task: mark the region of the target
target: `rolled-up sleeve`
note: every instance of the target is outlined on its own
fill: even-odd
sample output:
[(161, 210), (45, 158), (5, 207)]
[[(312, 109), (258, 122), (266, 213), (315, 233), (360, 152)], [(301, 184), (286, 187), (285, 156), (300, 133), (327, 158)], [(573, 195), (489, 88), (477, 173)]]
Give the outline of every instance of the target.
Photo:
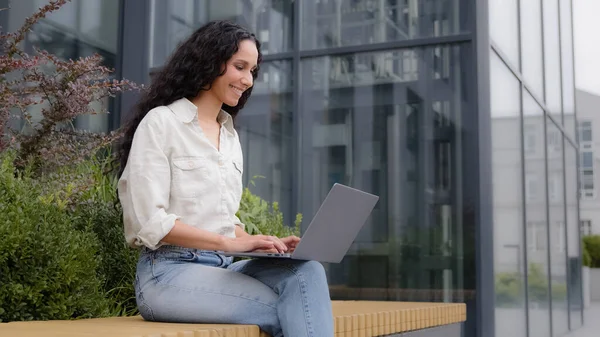
[(167, 213), (169, 208), (170, 190), (170, 164), (161, 144), (164, 144), (164, 134), (158, 122), (150, 116), (146, 116), (136, 129), (126, 167), (119, 181), (118, 188), (120, 201), (122, 205), (126, 240), (133, 246), (146, 246), (151, 249), (157, 249), (161, 244), (161, 240), (170, 232), (179, 216)]
[(232, 221), (234, 225), (236, 225), (240, 227), (244, 230), (245, 230), (245, 224), (235, 215), (232, 216)]

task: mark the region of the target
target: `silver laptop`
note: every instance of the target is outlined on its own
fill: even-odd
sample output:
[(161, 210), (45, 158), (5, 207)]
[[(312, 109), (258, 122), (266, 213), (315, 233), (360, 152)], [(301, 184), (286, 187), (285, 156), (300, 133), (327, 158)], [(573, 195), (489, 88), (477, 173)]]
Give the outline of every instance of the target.
[(343, 258), (366, 221), (380, 197), (340, 184), (336, 183), (329, 192), (295, 249), (292, 253), (225, 252), (219, 251), (218, 253), (227, 256), (272, 258), (285, 258), (301, 260), (314, 260), (322, 262), (339, 263)]

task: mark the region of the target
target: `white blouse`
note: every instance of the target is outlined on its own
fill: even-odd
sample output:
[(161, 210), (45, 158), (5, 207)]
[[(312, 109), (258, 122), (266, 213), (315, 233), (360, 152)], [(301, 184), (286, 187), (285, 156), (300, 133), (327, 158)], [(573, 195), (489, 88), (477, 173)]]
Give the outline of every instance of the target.
[(215, 147), (204, 134), (199, 124), (196, 105), (184, 98), (166, 106), (157, 107), (148, 112), (136, 130), (126, 166), (118, 184), (119, 199), (122, 205), (125, 235), (127, 242), (132, 246), (146, 246), (154, 250), (162, 245), (161, 239), (169, 233), (177, 219), (192, 226), (230, 237), (235, 237), (235, 225), (244, 226), (235, 214), (238, 210), (242, 192), (243, 157), (238, 136), (233, 126), (233, 120), (229, 114), (222, 110), (217, 119), (221, 123), (220, 136), (220, 150)]

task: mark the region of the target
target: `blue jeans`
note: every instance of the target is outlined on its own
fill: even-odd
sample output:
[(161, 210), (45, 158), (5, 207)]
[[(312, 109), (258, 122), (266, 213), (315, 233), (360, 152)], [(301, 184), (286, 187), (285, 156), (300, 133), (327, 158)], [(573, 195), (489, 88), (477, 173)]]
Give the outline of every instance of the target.
[(135, 286), (137, 305), (143, 318), (150, 321), (201, 323), (253, 324), (274, 337), (294, 337), (299, 336), (323, 337), (334, 336), (333, 317), (327, 281), (323, 266), (319, 262), (282, 259), (264, 259), (244, 260), (232, 264), (232, 258), (211, 252), (172, 246), (163, 246), (154, 251), (144, 248), (137, 265)]

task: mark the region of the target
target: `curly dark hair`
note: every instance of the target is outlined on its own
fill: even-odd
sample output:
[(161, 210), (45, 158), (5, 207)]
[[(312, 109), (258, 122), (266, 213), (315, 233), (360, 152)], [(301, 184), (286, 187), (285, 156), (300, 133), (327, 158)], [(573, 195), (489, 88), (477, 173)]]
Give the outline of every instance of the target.
[[(255, 81), (257, 77), (262, 57), (260, 43), (254, 34), (237, 24), (227, 21), (212, 21), (199, 28), (188, 39), (181, 43), (168, 60), (165, 66), (156, 73), (148, 90), (143, 93), (138, 102), (132, 109), (132, 116), (129, 122), (124, 126), (124, 136), (118, 151), (118, 178), (122, 174), (128, 159), (135, 131), (142, 120), (150, 110), (156, 107), (170, 104), (175, 101), (182, 98), (193, 99), (203, 90), (209, 90), (215, 79), (225, 73), (222, 67), (238, 50), (240, 41), (251, 40), (255, 42), (258, 52), (257, 67), (251, 72)], [(229, 113), (234, 119), (251, 95), (252, 87), (249, 87), (241, 96), (236, 106), (222, 105), (222, 109)]]

